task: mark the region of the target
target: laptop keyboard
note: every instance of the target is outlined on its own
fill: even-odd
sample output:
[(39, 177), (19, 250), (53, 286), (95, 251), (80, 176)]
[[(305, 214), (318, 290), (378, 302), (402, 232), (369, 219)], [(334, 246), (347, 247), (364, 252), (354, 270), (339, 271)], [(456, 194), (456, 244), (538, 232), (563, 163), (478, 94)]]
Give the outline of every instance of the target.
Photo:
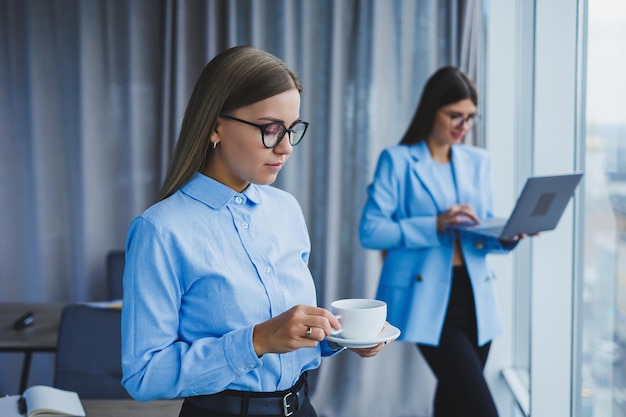
[(476, 229), (482, 233), (498, 237), (500, 235), (502, 231), (502, 226), (495, 226), (491, 227), (488, 227)]

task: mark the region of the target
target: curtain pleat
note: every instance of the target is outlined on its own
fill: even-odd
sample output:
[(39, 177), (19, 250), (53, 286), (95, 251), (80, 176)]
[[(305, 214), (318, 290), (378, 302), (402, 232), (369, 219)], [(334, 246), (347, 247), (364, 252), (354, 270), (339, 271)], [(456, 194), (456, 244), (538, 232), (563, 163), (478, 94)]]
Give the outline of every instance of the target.
[[(275, 185), (292, 193), (303, 207), (312, 243), (310, 267), (318, 289), (318, 303), (325, 308), (336, 298), (374, 296), (381, 264), (379, 253), (361, 248), (358, 237), (358, 222), (378, 155), (383, 148), (397, 143), (412, 117), (424, 82), (441, 65), (458, 65), (482, 86), (483, 39), (482, 0), (315, 0), (144, 0), (122, 1), (92, 0), (0, 0), (0, 241), (0, 301), (74, 302), (103, 300), (106, 296), (104, 261), (108, 250), (123, 248), (129, 223), (155, 200), (171, 157), (190, 92), (204, 65), (221, 50), (239, 44), (250, 44), (279, 56), (301, 76), (304, 87), (300, 117), (312, 123), (305, 139), (295, 150)], [(393, 343), (375, 359), (363, 360), (349, 352), (325, 361), (313, 375), (313, 401), (321, 417), (429, 416), (434, 378), (413, 345)], [(15, 392), (18, 372), (11, 357), (0, 355), (0, 392)], [(52, 358), (35, 360), (30, 383), (51, 384)]]

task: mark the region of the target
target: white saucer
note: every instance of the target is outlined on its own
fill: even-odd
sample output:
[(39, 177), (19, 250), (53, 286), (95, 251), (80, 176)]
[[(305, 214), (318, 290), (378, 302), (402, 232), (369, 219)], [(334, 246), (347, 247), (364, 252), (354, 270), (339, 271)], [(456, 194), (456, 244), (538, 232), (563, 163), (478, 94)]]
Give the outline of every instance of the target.
[(401, 333), (399, 329), (388, 323), (387, 323), (379, 334), (373, 339), (364, 340), (354, 339), (347, 339), (341, 336), (341, 334), (328, 336), (326, 339), (343, 347), (354, 348), (365, 348), (372, 347), (380, 343), (397, 339)]

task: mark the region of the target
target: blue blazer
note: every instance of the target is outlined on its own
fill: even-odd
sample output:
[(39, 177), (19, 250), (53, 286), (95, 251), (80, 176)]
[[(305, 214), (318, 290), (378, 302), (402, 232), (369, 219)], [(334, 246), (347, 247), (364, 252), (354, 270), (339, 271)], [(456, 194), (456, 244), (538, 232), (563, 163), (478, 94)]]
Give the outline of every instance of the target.
[[(388, 302), (388, 321), (402, 330), (400, 340), (436, 346), (439, 341), (448, 305), (452, 279), (453, 244), (455, 239), (460, 239), (461, 247), (473, 290), (476, 309), (479, 345), (485, 344), (501, 332), (501, 320), (494, 287), (494, 275), (487, 266), (486, 257), (487, 253), (508, 253), (516, 244), (504, 246), (498, 239), (450, 230), (438, 232), (436, 228), (436, 216), (450, 208), (444, 206), (444, 189), (454, 186), (436, 175), (434, 162), (425, 142), (413, 145), (398, 145), (385, 149), (380, 155), (373, 183), (368, 186), (368, 197), (363, 211), (359, 229), (361, 243), (367, 248), (387, 251), (382, 270), (376, 298)], [(482, 148), (460, 144), (452, 147), (451, 158), (460, 204), (471, 204), (478, 218), (493, 218), (493, 207), (489, 157)]]

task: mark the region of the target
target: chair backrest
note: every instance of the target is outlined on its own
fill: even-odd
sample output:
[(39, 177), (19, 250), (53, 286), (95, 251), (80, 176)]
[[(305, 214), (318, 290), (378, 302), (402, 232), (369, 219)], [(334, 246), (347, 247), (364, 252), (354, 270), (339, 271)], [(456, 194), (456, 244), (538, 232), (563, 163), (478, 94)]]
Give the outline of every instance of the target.
[(122, 373), (121, 364), (121, 310), (115, 308), (97, 307), (85, 304), (72, 304), (65, 307), (62, 314), (59, 328), (54, 379), (53, 383), (55, 387), (77, 392), (81, 399), (126, 399), (131, 398), (121, 384)]
[(112, 250), (108, 252), (106, 259), (106, 270), (107, 282), (108, 300), (115, 300), (122, 299), (123, 289), (123, 276), (125, 264), (125, 250)]

